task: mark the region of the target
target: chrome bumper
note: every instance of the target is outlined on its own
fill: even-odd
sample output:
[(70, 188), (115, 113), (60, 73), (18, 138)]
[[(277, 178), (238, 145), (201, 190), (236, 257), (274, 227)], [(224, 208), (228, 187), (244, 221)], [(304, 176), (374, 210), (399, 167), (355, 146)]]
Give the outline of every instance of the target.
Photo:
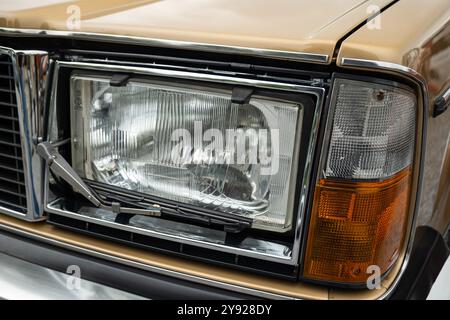
[(0, 253), (0, 298), (11, 300), (47, 300), (51, 299), (64, 300), (106, 300), (113, 299), (115, 300), (143, 299), (139, 296), (76, 277), (76, 267), (67, 268), (73, 274), (67, 274), (59, 272), (10, 256), (6, 254)]

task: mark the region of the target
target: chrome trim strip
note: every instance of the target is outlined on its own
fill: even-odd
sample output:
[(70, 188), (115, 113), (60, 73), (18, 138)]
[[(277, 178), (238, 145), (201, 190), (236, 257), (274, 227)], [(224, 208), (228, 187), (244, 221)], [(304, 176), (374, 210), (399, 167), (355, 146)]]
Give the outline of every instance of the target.
[(245, 249), (234, 246), (211, 242), (207, 242), (203, 240), (192, 239), (185, 237), (162, 232), (155, 230), (138, 227), (131, 225), (126, 225), (84, 215), (81, 214), (60, 209), (55, 206), (54, 202), (59, 202), (60, 198), (57, 199), (57, 200), (46, 205), (46, 211), (50, 213), (67, 217), (112, 228), (144, 235), (148, 235), (157, 238), (196, 246), (234, 254), (262, 259), (266, 261), (271, 261), (293, 265), (297, 264), (297, 261), (288, 256), (282, 256), (283, 252), (281, 251), (279, 255)]
[(0, 223), (0, 230), (6, 231), (38, 241), (77, 252), (109, 261), (152, 272), (180, 279), (194, 282), (200, 284), (237, 292), (267, 299), (299, 299), (293, 297), (259, 290), (209, 279), (176, 271), (166, 269), (122, 258), (108, 254), (66, 243), (58, 240), (52, 239), (13, 227), (5, 225)]
[(141, 74), (150, 76), (167, 77), (201, 81), (205, 81), (225, 84), (246, 85), (275, 90), (279, 90), (295, 92), (302, 92), (315, 94), (318, 97), (324, 93), (324, 89), (316, 87), (278, 82), (241, 78), (235, 78), (230, 76), (226, 76), (211, 74), (207, 74), (185, 71), (171, 70), (155, 67), (157, 68), (129, 66), (124, 66), (94, 63), (76, 62), (60, 61), (56, 61), (57, 67), (68, 67), (99, 71), (103, 70), (108, 71), (125, 72)]
[(417, 220), (420, 198), (423, 174), (423, 170), (425, 155), (426, 144), (427, 120), (429, 116), (429, 107), (428, 88), (425, 79), (415, 70), (405, 66), (389, 62), (350, 58), (342, 58), (340, 64), (343, 68), (373, 70), (402, 76), (410, 80), (412, 80), (417, 84), (421, 91), (423, 108), (423, 119), (422, 136), (420, 158), (420, 169), (418, 175), (418, 184), (414, 212), (412, 219), (411, 228), (405, 255), (401, 268), (390, 287), (377, 299), (381, 300), (389, 298), (397, 287), (408, 265), (413, 245)]
[(0, 207), (1, 212), (22, 219), (32, 221), (43, 219), (43, 196), (42, 192), (43, 188), (43, 165), (42, 161), (35, 151), (35, 143), (43, 134), (43, 115), (49, 70), (49, 64), (48, 53), (44, 51), (30, 50), (14, 50), (10, 48), (0, 47), (0, 53), (8, 55), (10, 57), (13, 67), (14, 78), (20, 127), (20, 133), (22, 145), (22, 153), (27, 201), (28, 210), (26, 214), (20, 213)]
[(123, 66), (93, 63), (56, 61), (53, 83), (52, 87), (54, 88), (50, 104), (52, 110), (56, 109), (56, 95), (58, 84), (58, 75), (61, 67), (66, 67), (96, 71), (100, 71), (104, 70), (109, 71), (126, 72), (153, 76), (194, 80), (201, 81), (206, 81), (225, 84), (246, 85), (262, 88), (300, 93), (311, 94), (315, 96), (317, 100), (310, 141), (308, 149), (308, 156), (306, 166), (304, 167), (302, 189), (300, 191), (300, 201), (298, 219), (295, 223), (295, 235), (292, 253), (292, 257), (286, 257), (247, 250), (239, 248), (226, 246), (218, 244), (158, 233), (153, 231), (109, 222), (58, 209), (52, 206), (52, 199), (49, 198), (48, 181), (48, 169), (45, 170), (45, 189), (44, 193), (45, 205), (45, 210), (49, 212), (96, 223), (116, 228), (166, 239), (183, 243), (187, 243), (211, 249), (218, 249), (232, 253), (238, 252), (243, 255), (253, 257), (258, 257), (263, 259), (291, 265), (298, 265), (299, 261), (301, 241), (301, 231), (303, 227), (303, 216), (306, 209), (306, 202), (310, 176), (312, 168), (311, 163), (313, 158), (313, 152), (319, 129), (319, 121), (321, 114), (325, 89), (301, 85), (282, 83), (251, 79), (237, 78), (225, 76), (173, 70), (154, 68), (149, 68), (130, 66)]
[(443, 99), (444, 103), (445, 104), (449, 104), (450, 102), (450, 84), (445, 91), (440, 95), (440, 98)]
[[(424, 78), (415, 70), (405, 66), (394, 63), (382, 61), (371, 60), (350, 58), (342, 58), (340, 66), (347, 68), (367, 69), (371, 69), (378, 70), (384, 72), (388, 72), (396, 74), (400, 74), (410, 79), (412, 78), (419, 83), (422, 88), (423, 89), (427, 89), (426, 83)], [(426, 90), (425, 93), (429, 92)]]
[(440, 94), (434, 99), (433, 108), (433, 117), (436, 117), (445, 112), (450, 104), (450, 84), (446, 87), (447, 88), (442, 90)]
[(310, 63), (325, 64), (329, 64), (329, 55), (312, 53), (289, 51), (265, 49), (202, 43), (193, 42), (140, 37), (84, 32), (66, 31), (31, 29), (9, 28), (2, 27), (0, 30), (0, 35), (15, 36), (27, 36), (29, 35), (37, 37), (68, 37), (73, 39), (99, 41), (128, 44), (178, 49), (218, 53), (246, 55), (265, 58), (271, 58)]
[(304, 170), (303, 180), (301, 184), (301, 189), (300, 193), (297, 223), (295, 230), (295, 239), (292, 251), (294, 255), (298, 256), (297, 260), (301, 260), (301, 252), (303, 233), (303, 227), (307, 209), (309, 193), (314, 191), (315, 186), (311, 185), (312, 175), (312, 170), (314, 165), (313, 161), (318, 140), (320, 128), (320, 120), (322, 116), (322, 111), (324, 107), (325, 99), (325, 89), (321, 87), (322, 93), (318, 98), (316, 106), (316, 111), (313, 118), (313, 123), (312, 121), (310, 136)]

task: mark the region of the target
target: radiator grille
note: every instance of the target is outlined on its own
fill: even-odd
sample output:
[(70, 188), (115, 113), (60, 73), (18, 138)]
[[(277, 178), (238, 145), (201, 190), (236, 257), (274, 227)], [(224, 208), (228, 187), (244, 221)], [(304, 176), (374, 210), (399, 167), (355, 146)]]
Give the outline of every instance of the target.
[(6, 55), (0, 55), (0, 206), (9, 209), (22, 213), (26, 213), (27, 209), (25, 186), (20, 135), (18, 112), (13, 74), (13, 68), (10, 57)]

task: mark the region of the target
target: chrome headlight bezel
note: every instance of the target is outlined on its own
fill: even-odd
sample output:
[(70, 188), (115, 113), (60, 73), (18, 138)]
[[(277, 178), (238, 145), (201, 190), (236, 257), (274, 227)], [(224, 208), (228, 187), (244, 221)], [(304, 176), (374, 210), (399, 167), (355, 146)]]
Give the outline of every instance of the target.
[[(67, 104), (67, 96), (63, 98), (62, 90), (67, 91), (67, 83), (68, 75), (74, 70), (96, 74), (106, 74), (110, 76), (114, 73), (130, 73), (135, 76), (152, 77), (163, 79), (171, 78), (177, 81), (197, 82), (206, 83), (213, 86), (248, 86), (270, 94), (277, 98), (284, 98), (289, 95), (308, 100), (302, 124), (303, 129), (299, 132), (297, 137), (301, 142), (301, 152), (296, 152), (301, 158), (298, 162), (301, 169), (292, 180), (295, 185), (295, 190), (293, 206), (295, 210), (292, 230), (285, 235), (280, 235), (281, 239), (291, 239), (286, 246), (276, 246), (281, 241), (273, 240), (273, 236), (263, 240), (248, 236), (248, 241), (258, 242), (262, 244), (262, 248), (247, 246), (241, 247), (232, 242), (223, 243), (200, 241), (186, 237), (176, 237), (172, 235), (148, 230), (138, 227), (133, 227), (109, 221), (79, 215), (62, 208), (55, 201), (54, 193), (49, 190), (49, 181), (53, 179), (46, 171), (46, 209), (50, 214), (50, 223), (52, 214), (81, 220), (87, 222), (147, 235), (168, 240), (209, 249), (240, 256), (244, 256), (254, 259), (259, 259), (291, 266), (295, 269), (299, 262), (300, 244), (303, 216), (305, 212), (311, 174), (312, 162), (314, 154), (323, 99), (325, 90), (321, 88), (302, 85), (290, 84), (218, 75), (205, 74), (182, 71), (111, 65), (57, 61), (53, 84), (54, 94), (52, 98), (50, 114), (56, 109), (58, 105)], [(52, 129), (53, 123), (58, 120), (56, 116), (51, 118), (49, 130), (49, 140), (57, 141), (63, 138), (58, 132)], [(267, 249), (271, 244), (278, 247), (275, 253)], [(290, 275), (295, 277), (295, 271)]]

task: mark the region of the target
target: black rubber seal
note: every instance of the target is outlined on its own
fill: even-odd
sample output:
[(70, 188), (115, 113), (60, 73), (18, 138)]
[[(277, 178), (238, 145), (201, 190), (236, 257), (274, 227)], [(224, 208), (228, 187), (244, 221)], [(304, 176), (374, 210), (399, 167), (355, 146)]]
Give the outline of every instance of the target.
[(425, 300), (449, 255), (449, 250), (441, 234), (433, 228), (426, 226), (421, 226), (416, 229), (416, 233), (410, 260), (402, 278), (397, 288), (391, 298), (397, 300), (403, 299), (414, 300)]

